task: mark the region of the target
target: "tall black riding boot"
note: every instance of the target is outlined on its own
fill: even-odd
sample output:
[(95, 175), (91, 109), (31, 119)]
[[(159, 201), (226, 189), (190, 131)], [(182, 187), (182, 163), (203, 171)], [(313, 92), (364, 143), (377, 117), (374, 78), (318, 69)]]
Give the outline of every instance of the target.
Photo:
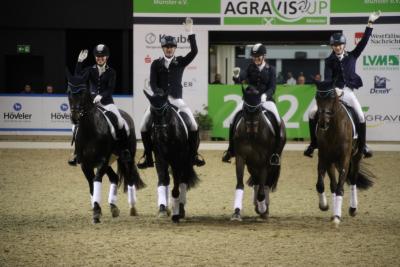
[(200, 142), (199, 136), (199, 132), (198, 130), (196, 131), (189, 131), (188, 134), (189, 134), (188, 139), (190, 152), (190, 156), (192, 160), (193, 165), (200, 167), (201, 166), (205, 165), (205, 163), (204, 159), (200, 158), (199, 154), (198, 153), (198, 149)]
[[(70, 157), (69, 161), (68, 159), (68, 164), (71, 166), (76, 166), (77, 164), (77, 158), (76, 147), (74, 146), (74, 150)], [(74, 145), (78, 126), (75, 126), (74, 131), (72, 136), (71, 145), (72, 146)]]
[(149, 131), (145, 132), (141, 132), (141, 135), (144, 148), (144, 152), (142, 157), (143, 161), (138, 163), (137, 166), (140, 169), (144, 169), (150, 167), (154, 167), (154, 163), (152, 155), (152, 147), (151, 132)]
[(310, 143), (309, 145), (304, 152), (304, 156), (313, 157), (313, 152), (317, 147), (316, 129), (317, 123), (317, 119), (315, 118), (313, 119), (309, 119), (309, 123), (310, 139)]
[(222, 159), (223, 162), (230, 163), (231, 156), (232, 157), (234, 157), (234, 147), (233, 143), (234, 127), (234, 123), (231, 123), (229, 129), (229, 143), (228, 148), (224, 153)]
[(358, 145), (359, 150), (363, 153), (365, 158), (369, 158), (372, 157), (372, 151), (367, 147), (366, 142), (366, 124), (365, 122), (363, 123), (358, 123), (357, 125), (358, 137), (359, 147)]
[(283, 149), (283, 134), (281, 131), (281, 125), (279, 124), (275, 121), (274, 125), (275, 137), (275, 145), (273, 150), (273, 154), (271, 155), (270, 162), (271, 165), (280, 165), (281, 163), (280, 157)]
[(128, 161), (132, 160), (131, 158), (131, 154), (129, 148), (129, 142), (127, 134), (125, 128), (123, 127), (122, 129), (118, 129), (117, 133), (118, 143), (119, 157), (120, 157), (122, 161)]

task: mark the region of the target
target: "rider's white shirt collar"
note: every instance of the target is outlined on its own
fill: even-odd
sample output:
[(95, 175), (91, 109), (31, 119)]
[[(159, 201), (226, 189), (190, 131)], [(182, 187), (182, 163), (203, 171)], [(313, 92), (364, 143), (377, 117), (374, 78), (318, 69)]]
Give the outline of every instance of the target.
[(106, 64), (102, 65), (104, 66), (96, 65), (99, 73), (99, 77), (100, 76), (106, 71)]
[(265, 67), (266, 63), (264, 60), (263, 63), (261, 65), (257, 66), (259, 70), (260, 71)]
[(168, 69), (170, 64), (174, 58), (174, 56), (170, 58), (167, 58), (164, 54), (164, 66)]
[(344, 57), (344, 53), (345, 55), (344, 51), (340, 54), (336, 54), (336, 57), (341, 61)]

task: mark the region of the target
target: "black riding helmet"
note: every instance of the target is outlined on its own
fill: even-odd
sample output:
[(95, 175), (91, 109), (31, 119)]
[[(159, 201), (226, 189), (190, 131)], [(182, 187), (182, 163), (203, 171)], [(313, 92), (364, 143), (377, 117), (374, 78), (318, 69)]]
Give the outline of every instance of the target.
[(173, 47), (177, 47), (177, 41), (175, 37), (171, 36), (163, 36), (161, 39), (160, 44), (161, 42), (161, 47), (171, 46)]
[(110, 54), (109, 49), (106, 45), (102, 44), (98, 44), (94, 49), (93, 52), (94, 56), (102, 57), (105, 56), (109, 57)]
[(337, 32), (338, 33), (334, 33), (330, 38), (330, 45), (335, 45), (346, 44), (346, 39), (343, 33)]
[(254, 45), (251, 50), (251, 56), (264, 56), (267, 52), (265, 46), (260, 43), (258, 43)]

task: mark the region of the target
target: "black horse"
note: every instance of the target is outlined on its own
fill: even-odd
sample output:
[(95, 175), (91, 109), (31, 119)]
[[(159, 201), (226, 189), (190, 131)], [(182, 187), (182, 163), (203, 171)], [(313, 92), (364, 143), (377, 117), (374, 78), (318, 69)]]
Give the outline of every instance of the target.
[[(88, 182), (92, 199), (93, 213), (93, 223), (100, 223), (101, 211), (100, 203), (101, 197), (101, 184), (103, 175), (106, 173), (114, 178), (109, 180), (114, 184), (120, 185), (123, 179), (124, 185), (124, 192), (128, 192), (128, 201), (130, 205), (130, 213), (132, 216), (136, 215), (135, 203), (136, 201), (136, 190), (145, 186), (139, 175), (133, 160), (136, 153), (136, 141), (134, 125), (132, 118), (125, 112), (120, 110), (122, 116), (129, 126), (129, 144), (130, 158), (127, 160), (118, 159), (118, 175), (115, 175), (110, 166), (112, 163), (112, 157), (119, 155), (117, 141), (114, 140), (106, 119), (102, 113), (93, 102), (93, 100), (87, 87), (87, 77), (85, 74), (72, 76), (67, 69), (68, 88), (67, 91), (71, 112), (71, 118), (73, 122), (78, 123), (78, 129), (75, 138), (75, 150), (77, 155), (77, 159)], [(116, 199), (117, 186), (110, 187), (110, 195), (109, 199)], [(113, 217), (116, 213), (117, 206), (111, 201), (110, 206)], [(94, 168), (97, 169), (95, 174)]]
[[(244, 91), (242, 87), (244, 105), (243, 103), (242, 115), (237, 124), (234, 136), (234, 148), (236, 152), (236, 170), (237, 182), (236, 186), (234, 210), (231, 220), (241, 220), (242, 199), (244, 186), (243, 182), (244, 170), (246, 165), (250, 175), (248, 185), (254, 187), (254, 199), (255, 211), (265, 220), (269, 214), (269, 192), (275, 190), (279, 179), (281, 166), (271, 164), (270, 159), (276, 145), (281, 145), (282, 151), (286, 141), (285, 127), (282, 120), (280, 133), (274, 133), (270, 120), (266, 116), (262, 107), (261, 95), (257, 89), (252, 86), (248, 86)], [(275, 144), (276, 140), (274, 136), (278, 134), (282, 136), (281, 144)]]
[[(339, 99), (338, 93), (333, 86), (331, 82), (317, 82), (316, 100), (318, 108), (318, 125), (316, 134), (318, 146), (318, 180), (316, 186), (317, 191), (319, 194), (319, 206), (321, 210), (325, 211), (329, 208), (324, 191), (324, 177), (327, 172), (330, 179), (330, 188), (332, 193), (333, 213), (332, 221), (338, 226), (341, 220), (341, 214), (342, 202), (344, 191), (344, 184), (347, 180), (351, 188), (349, 215), (355, 216), (358, 202), (357, 197), (357, 187), (360, 189), (367, 189), (373, 185), (372, 178), (375, 176), (362, 165), (362, 151), (359, 147), (357, 139), (353, 138), (354, 132), (350, 117), (351, 109), (347, 108)], [(337, 182), (336, 175), (336, 170), (339, 175)]]
[[(144, 90), (145, 95), (149, 99), (151, 106), (151, 111), (153, 123), (151, 133), (157, 173), (158, 175), (158, 185), (167, 188), (170, 182), (170, 178), (168, 170), (170, 166), (173, 178), (172, 201), (172, 221), (177, 223), (180, 219), (185, 217), (185, 211), (184, 206), (186, 202), (186, 191), (194, 186), (198, 183), (199, 179), (193, 167), (188, 139), (188, 132), (185, 123), (187, 120), (184, 113), (178, 114), (178, 110), (169, 103), (167, 94), (158, 94), (150, 95)], [(159, 214), (166, 214), (165, 206), (160, 204), (159, 209)], [(165, 197), (169, 192), (159, 192), (159, 197)]]

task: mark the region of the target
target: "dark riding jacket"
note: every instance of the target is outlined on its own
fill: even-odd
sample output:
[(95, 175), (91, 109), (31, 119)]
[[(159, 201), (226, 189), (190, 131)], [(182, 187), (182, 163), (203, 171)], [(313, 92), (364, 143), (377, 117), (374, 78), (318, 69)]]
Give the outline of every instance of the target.
[(335, 53), (333, 51), (328, 58), (325, 59), (325, 81), (332, 81), (336, 87), (341, 88), (348, 87), (352, 89), (357, 89), (363, 86), (363, 83), (359, 75), (357, 75), (355, 71), (356, 63), (357, 59), (365, 48), (367, 44), (372, 32), (372, 28), (366, 27), (364, 34), (360, 42), (356, 45), (355, 49), (349, 52), (345, 51), (343, 59), (339, 60)]
[(251, 63), (248, 67), (245, 72), (241, 73), (238, 78), (234, 78), (234, 82), (237, 83), (247, 82), (248, 84), (256, 87), (261, 94), (265, 93), (267, 96), (267, 100), (271, 101), (276, 89), (276, 71), (274, 67), (268, 64), (267, 63), (261, 71), (260, 71), (255, 63)]
[(166, 68), (164, 64), (165, 59), (162, 57), (153, 61), (151, 65), (150, 76), (150, 85), (153, 92), (156, 92), (161, 89), (166, 93), (171, 96), (175, 98), (182, 98), (182, 78), (185, 67), (190, 64), (197, 54), (198, 51), (194, 33), (188, 36), (190, 44), (191, 50), (186, 56), (181, 56), (175, 57), (170, 63), (169, 68)]
[(94, 98), (97, 94), (102, 96), (101, 103), (103, 105), (113, 104), (114, 102), (112, 96), (115, 87), (116, 77), (116, 73), (114, 69), (106, 65), (106, 70), (100, 77), (98, 69), (96, 64), (90, 67), (87, 67), (83, 69), (82, 62), (78, 62), (76, 66), (75, 73), (80, 74), (84, 74), (82, 73), (88, 72), (88, 77), (90, 93)]

